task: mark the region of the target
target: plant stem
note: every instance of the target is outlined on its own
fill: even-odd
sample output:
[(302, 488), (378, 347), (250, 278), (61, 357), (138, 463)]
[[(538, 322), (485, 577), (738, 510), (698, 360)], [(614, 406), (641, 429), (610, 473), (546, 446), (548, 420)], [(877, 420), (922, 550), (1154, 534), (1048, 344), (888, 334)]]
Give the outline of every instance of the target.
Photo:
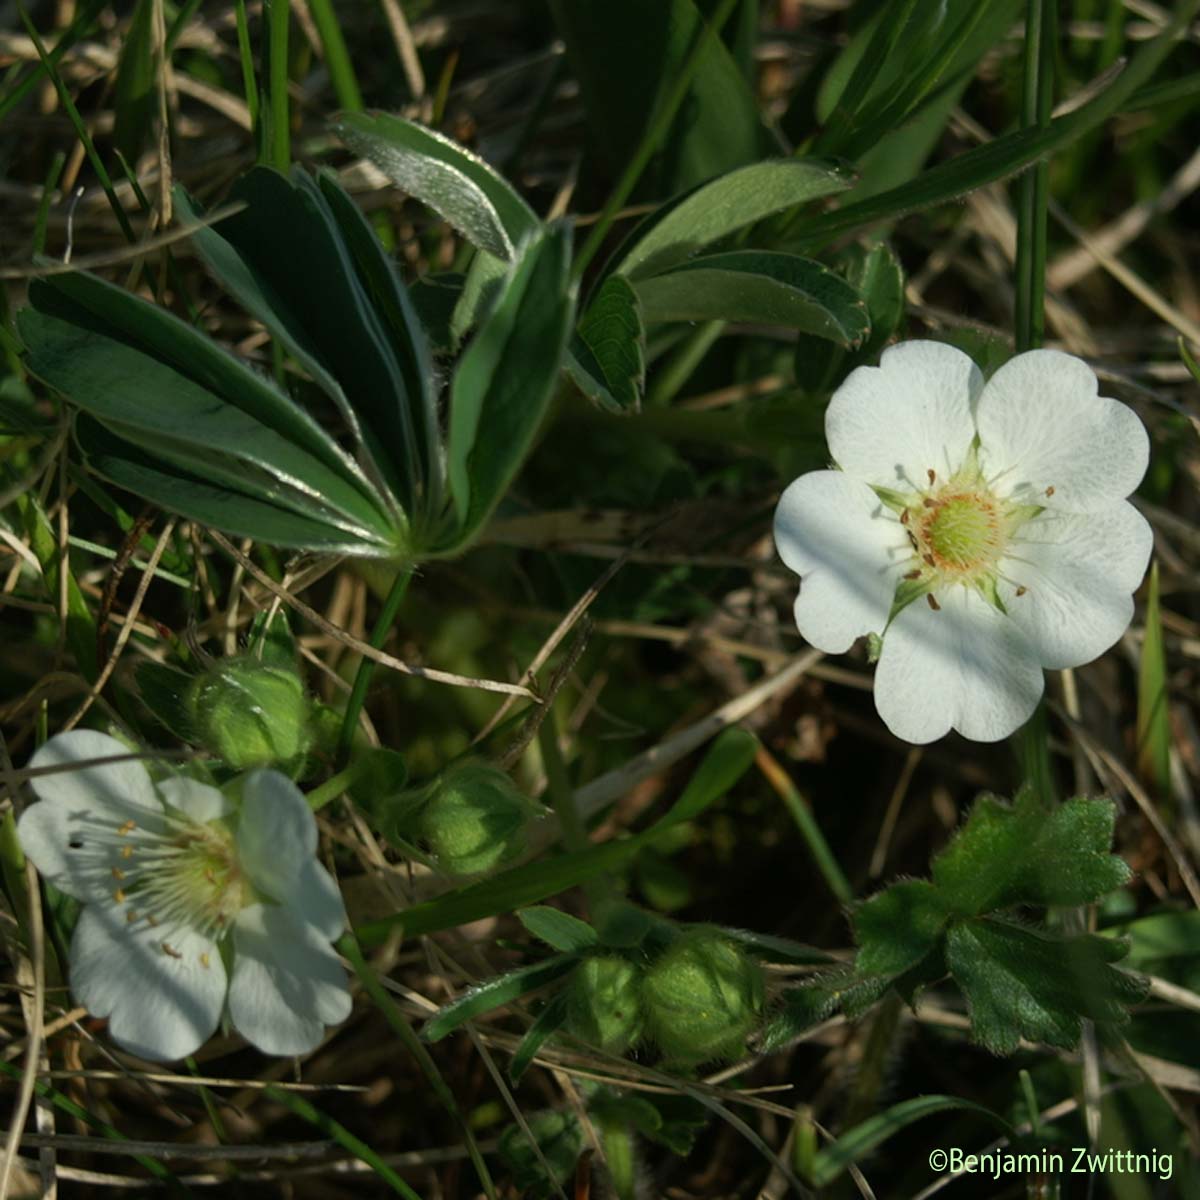
[(339, 25), (332, 0), (309, 0), (310, 10), (324, 49), (326, 64), (334, 90), (341, 108), (347, 111), (361, 111), (364, 105), (351, 58)]
[(578, 280), (601, 246), (620, 210), (629, 198), (646, 168), (671, 126), (712, 39), (717, 39), (739, 0), (723, 0), (708, 23), (702, 25), (672, 87), (659, 105), (633, 156), (615, 187), (574, 264), (573, 277)]
[(756, 764), (788, 808), (801, 834), (818, 869), (838, 901), (846, 906), (854, 900), (854, 892), (818, 825), (807, 802), (796, 789), (787, 773), (764, 746), (756, 751)]
[[(337, 753), (338, 761), (344, 764), (348, 759), (358, 721), (376, 665), (374, 660), (363, 658), (359, 665), (347, 703), (338, 742)], [(381, 649), (394, 622), (412, 575), (412, 566), (406, 566), (400, 569), (384, 602), (369, 642), (372, 649)]]
[(495, 1187), (473, 1134), (458, 1107), (457, 1102), (424, 1044), (410, 1026), (404, 1015), (381, 983), (377, 974), (365, 957), (353, 932), (347, 932), (337, 943), (338, 951), (349, 960), (365, 989), (388, 1023), (417, 1062), (435, 1095), (460, 1128), (468, 1154), (489, 1200), (496, 1200)]
[(271, 163), (279, 170), (286, 173), (290, 166), (291, 156), (290, 149), (289, 64), (288, 47), (290, 8), (289, 0), (269, 0), (268, 11), (269, 84), (271, 145)]

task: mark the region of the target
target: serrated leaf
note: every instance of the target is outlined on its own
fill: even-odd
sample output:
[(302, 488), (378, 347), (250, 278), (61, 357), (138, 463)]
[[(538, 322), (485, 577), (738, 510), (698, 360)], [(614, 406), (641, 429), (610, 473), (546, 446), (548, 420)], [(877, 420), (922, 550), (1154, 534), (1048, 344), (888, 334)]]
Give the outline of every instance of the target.
[(617, 274), (604, 281), (580, 322), (567, 359), (567, 370), (580, 389), (591, 399), (613, 412), (635, 412), (640, 409), (645, 379), (645, 334), (637, 295), (627, 280)]
[(635, 285), (646, 322), (719, 320), (791, 327), (845, 345), (857, 345), (868, 335), (870, 327), (866, 306), (853, 287), (830, 269), (817, 262), (794, 255), (763, 251), (737, 251), (697, 258), (666, 273), (639, 280)]
[(635, 280), (657, 274), (690, 259), (696, 252), (768, 216), (830, 194), (841, 192), (853, 185), (856, 175), (843, 165), (808, 159), (774, 159), (740, 168), (701, 185), (655, 212), (631, 234), (627, 248), (621, 248), (613, 273)]
[(946, 963), (967, 999), (973, 1038), (997, 1054), (1013, 1053), (1022, 1038), (1070, 1049), (1078, 1043), (1083, 1018), (1113, 1025), (1127, 1021), (1126, 1006), (1137, 1002), (1145, 995), (1146, 981), (1109, 965), (1126, 954), (1125, 944), (1088, 934), (1072, 937), (1055, 936), (991, 917), (962, 921), (952, 926), (946, 940)]
[(422, 1027), (421, 1036), (427, 1042), (438, 1041), (468, 1021), (506, 1005), (548, 983), (560, 978), (574, 968), (576, 961), (574, 956), (560, 955), (536, 964), (519, 968), (488, 980), (472, 988), (443, 1008)]
[(932, 863), (932, 874), (947, 906), (959, 914), (976, 915), (1015, 905), (1074, 905), (1090, 903), (1127, 882), (1132, 874), (1123, 860), (1110, 853), (1115, 817), (1114, 805), (1107, 799), (1074, 798), (1053, 810), (1044, 809), (1028, 790), (1019, 795), (1011, 806), (993, 795), (983, 795), (976, 801), (966, 822), (948, 846)]
[(927, 881), (910, 880), (895, 884), (867, 900), (854, 910), (852, 920), (859, 951), (855, 961), (856, 969), (861, 976), (898, 976), (915, 967), (937, 948), (951, 914), (939, 890)]
[(435, 211), (476, 246), (508, 263), (514, 260), (516, 245), (539, 227), (538, 218), (511, 185), (479, 157), (435, 131), (391, 114), (346, 113), (333, 122), (333, 130), (350, 149), (371, 161), (398, 186)]
[(506, 280), (502, 294), (460, 360), (453, 379), (447, 451), (450, 490), (459, 519), (451, 545), (441, 549), (461, 548), (477, 534), (522, 464), (544, 416), (560, 370), (573, 317), (574, 293), (568, 277), (570, 245), (569, 230), (562, 226), (552, 228), (524, 247), (519, 260)]
[(516, 1086), (546, 1041), (563, 1026), (566, 1020), (568, 1007), (566, 992), (560, 992), (548, 1001), (517, 1047), (509, 1064), (508, 1073), (511, 1083)]
[(557, 950), (566, 953), (578, 953), (598, 945), (599, 939), (596, 930), (589, 924), (559, 909), (549, 906), (537, 906), (516, 911), (516, 915), (528, 932)]

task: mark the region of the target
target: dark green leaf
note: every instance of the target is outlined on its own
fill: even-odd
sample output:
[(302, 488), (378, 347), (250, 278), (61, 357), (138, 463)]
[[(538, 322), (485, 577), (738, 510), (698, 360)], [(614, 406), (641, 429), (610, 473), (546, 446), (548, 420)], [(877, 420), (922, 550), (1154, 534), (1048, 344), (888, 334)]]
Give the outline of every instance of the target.
[[(693, 0), (663, 0), (649, 5), (643, 0), (551, 0), (551, 12), (566, 45), (570, 65), (580, 83), (591, 134), (604, 166), (614, 175), (626, 166), (641, 141), (646, 124), (703, 31), (703, 18)], [(752, 90), (723, 42), (715, 40), (701, 62), (677, 116), (642, 181), (641, 194), (653, 197), (672, 194), (735, 168), (779, 152), (778, 142), (764, 128)]]
[(135, 164), (149, 132), (154, 110), (155, 63), (152, 27), (155, 0), (138, 0), (122, 45), (117, 67), (114, 107), (115, 111), (114, 139), (116, 147), (131, 165)]
[(697, 816), (718, 799), (727, 793), (749, 768), (753, 761), (759, 745), (758, 739), (751, 733), (735, 726), (722, 732), (714, 741), (677, 802), (644, 836), (651, 837)]
[(334, 132), (354, 151), (370, 160), (404, 191), (429, 206), (477, 247), (503, 260), (513, 261), (517, 245), (537, 229), (539, 220), (518, 193), (484, 161), (443, 135), (397, 116), (385, 114), (346, 113), (333, 123)]
[(938, 890), (927, 881), (908, 880), (895, 884), (861, 904), (853, 913), (855, 935), (859, 950), (855, 965), (861, 976), (898, 976), (916, 966), (937, 948), (951, 914)]
[(759, 959), (772, 963), (813, 964), (831, 963), (835, 960), (824, 950), (786, 938), (727, 926), (718, 926), (722, 934), (742, 945), (748, 953)]
[(567, 360), (567, 368), (575, 382), (588, 397), (612, 411), (621, 412), (636, 411), (640, 408), (645, 379), (645, 335), (637, 295), (626, 279), (614, 274), (604, 281), (580, 323)]
[(471, 989), (444, 1007), (426, 1023), (421, 1032), (422, 1039), (429, 1042), (438, 1041), (465, 1023), (493, 1010), (507, 1005), (524, 995), (566, 974), (576, 965), (574, 956), (560, 955), (526, 967), (522, 967), (493, 978)]
[(509, 1065), (508, 1074), (511, 1083), (516, 1086), (546, 1041), (563, 1026), (567, 1015), (567, 994), (561, 991), (550, 999), (519, 1044)]
[(226, 488), (218, 487), (184, 471), (178, 471), (158, 462), (135, 446), (113, 435), (95, 420), (82, 414), (76, 423), (76, 437), (90, 467), (115, 484), (142, 497), (166, 505), (187, 518), (244, 537), (274, 545), (334, 553), (364, 554), (364, 542), (334, 527)]
[(548, 906), (536, 906), (516, 911), (516, 916), (529, 932), (555, 949), (565, 953), (577, 953), (598, 945), (599, 939), (591, 925), (561, 910)]
[(1127, 1020), (1126, 1006), (1137, 1002), (1145, 995), (1146, 981), (1109, 965), (1125, 955), (1125, 944), (1089, 934), (1072, 937), (1054, 936), (993, 918), (967, 920), (951, 926), (946, 942), (946, 958), (950, 971), (967, 998), (973, 1038), (997, 1054), (1013, 1053), (1021, 1038), (1069, 1049), (1078, 1044), (1082, 1018), (1115, 1025)]
[(947, 906), (959, 914), (976, 915), (1015, 905), (1073, 905), (1090, 903), (1129, 880), (1131, 872), (1122, 859), (1110, 853), (1115, 815), (1111, 800), (1074, 798), (1053, 810), (1044, 809), (1027, 790), (1010, 805), (992, 795), (980, 796), (964, 825), (932, 865), (933, 878)]
[[(394, 535), (385, 516), (339, 474), (244, 411), (233, 406), (156, 359), (113, 340), (29, 308), (21, 311), (19, 320), (31, 371), (112, 429), (123, 440), (140, 446), (155, 458), (194, 475), (207, 478), (336, 529), (363, 543), (367, 554), (393, 549)], [(165, 507), (174, 508), (170, 493), (152, 497)]]
[(852, 1164), (857, 1162), (907, 1126), (928, 1116), (949, 1111), (959, 1111), (984, 1117), (1011, 1135), (1015, 1132), (1007, 1121), (986, 1107), (950, 1096), (940, 1095), (925, 1095), (897, 1103), (847, 1131), (815, 1155), (810, 1181), (819, 1188), (828, 1187)]
[(447, 453), (450, 489), (459, 517), (452, 548), (459, 549), (479, 532), (524, 460), (547, 409), (560, 370), (573, 317), (574, 293), (568, 277), (570, 246), (568, 229), (559, 225), (527, 244), (505, 282), (502, 294), (460, 360), (452, 383)]
[(760, 1053), (770, 1053), (786, 1045), (817, 1024), (834, 1014), (840, 1006), (843, 992), (851, 977), (847, 974), (820, 976), (802, 986), (789, 988), (780, 996), (777, 1008), (770, 1015), (757, 1041), (757, 1047)]
[(191, 742), (195, 736), (193, 721), (185, 699), (194, 677), (187, 673), (148, 659), (140, 659), (136, 665), (134, 676), (140, 698), (152, 716), (177, 738), (186, 743)]
[(858, 345), (869, 332), (869, 317), (862, 299), (851, 285), (824, 265), (794, 255), (762, 251), (738, 251), (698, 258), (668, 272), (638, 281), (636, 287), (646, 321), (689, 320), (719, 320), (789, 326), (846, 345)]
[(844, 166), (807, 159), (775, 159), (743, 167), (707, 182), (654, 213), (632, 234), (627, 247), (623, 247), (613, 272), (635, 280), (654, 275), (687, 261), (699, 250), (770, 215), (849, 188), (856, 176)]

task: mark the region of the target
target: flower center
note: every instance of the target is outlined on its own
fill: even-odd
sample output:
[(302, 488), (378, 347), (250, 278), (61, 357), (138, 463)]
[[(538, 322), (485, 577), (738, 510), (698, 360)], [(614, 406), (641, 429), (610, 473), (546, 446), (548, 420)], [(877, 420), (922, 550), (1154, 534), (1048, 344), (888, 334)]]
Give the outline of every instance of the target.
[(933, 499), (932, 506), (924, 506), (917, 541), (922, 542), (938, 570), (967, 574), (996, 563), (1006, 540), (1003, 533), (1001, 515), (994, 500), (982, 493), (957, 491)]

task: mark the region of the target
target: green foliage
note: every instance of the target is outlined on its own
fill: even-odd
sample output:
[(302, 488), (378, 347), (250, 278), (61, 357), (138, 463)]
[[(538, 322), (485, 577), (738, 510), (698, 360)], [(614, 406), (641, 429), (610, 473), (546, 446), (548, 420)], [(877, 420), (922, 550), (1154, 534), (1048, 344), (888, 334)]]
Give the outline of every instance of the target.
[[(563, 1110), (545, 1110), (529, 1114), (525, 1121), (538, 1147), (536, 1152), (525, 1133), (517, 1124), (508, 1126), (501, 1136), (497, 1150), (500, 1160), (513, 1177), (513, 1183), (519, 1195), (539, 1200), (554, 1194), (557, 1187), (571, 1176), (584, 1145), (584, 1133), (576, 1114)], [(547, 1178), (546, 1167), (551, 1171), (552, 1178)]]
[(297, 766), (310, 747), (311, 704), (303, 683), (293, 667), (266, 664), (248, 656), (220, 661), (192, 682), (186, 702), (195, 739), (235, 770), (272, 766), (287, 770)]
[(1130, 879), (1126, 863), (1110, 852), (1115, 808), (1110, 800), (1075, 798), (1052, 810), (1043, 807), (1028, 788), (1010, 805), (989, 794), (981, 796), (951, 843), (932, 862), (932, 881), (902, 880), (856, 906), (851, 915), (859, 950), (852, 968), (829, 973), (785, 994), (763, 1037), (765, 1045), (778, 1045), (839, 1009), (854, 1017), (892, 987), (910, 1001), (921, 988), (949, 973), (966, 997), (975, 1040), (997, 1053), (1011, 1053), (1023, 1038), (1069, 1048), (1078, 1042), (1082, 1018), (1112, 1027), (1128, 1020), (1127, 1007), (1144, 997), (1146, 986), (1142, 978), (1111, 966), (1126, 955), (1127, 944), (1091, 935), (1070, 936), (1017, 921), (1014, 910), (1094, 903)]
[(131, 165), (135, 163), (145, 142), (153, 118), (155, 75), (153, 29), (154, 9), (153, 0), (137, 0), (122, 47), (117, 69), (114, 139), (117, 148)]
[(564, 911), (548, 906), (537, 906), (517, 911), (516, 915), (528, 932), (553, 948), (565, 953), (578, 953), (592, 948), (599, 944), (599, 938), (592, 926)]
[(744, 1050), (747, 1037), (758, 1025), (764, 1000), (764, 982), (761, 968), (734, 943), (714, 930), (700, 928), (683, 933), (647, 970), (641, 987), (647, 1030), (668, 1061), (686, 1066), (733, 1058)]
[(485, 763), (467, 761), (452, 768), (439, 778), (412, 804), (409, 797), (401, 797), (381, 814), (383, 823), (394, 835), (409, 836), (424, 842), (440, 869), (453, 876), (468, 876), (488, 872), (519, 855), (526, 846), (527, 827), (537, 813), (537, 807), (515, 787), (506, 773)]
[(616, 274), (605, 280), (587, 309), (572, 341), (567, 367), (573, 381), (593, 401), (614, 412), (636, 411), (640, 408), (645, 382), (645, 333), (640, 305), (636, 292), (625, 278)]
[(641, 1038), (643, 1026), (641, 987), (641, 970), (632, 962), (618, 954), (589, 954), (576, 967), (567, 986), (567, 1026), (574, 1035), (608, 1053), (622, 1054)]

